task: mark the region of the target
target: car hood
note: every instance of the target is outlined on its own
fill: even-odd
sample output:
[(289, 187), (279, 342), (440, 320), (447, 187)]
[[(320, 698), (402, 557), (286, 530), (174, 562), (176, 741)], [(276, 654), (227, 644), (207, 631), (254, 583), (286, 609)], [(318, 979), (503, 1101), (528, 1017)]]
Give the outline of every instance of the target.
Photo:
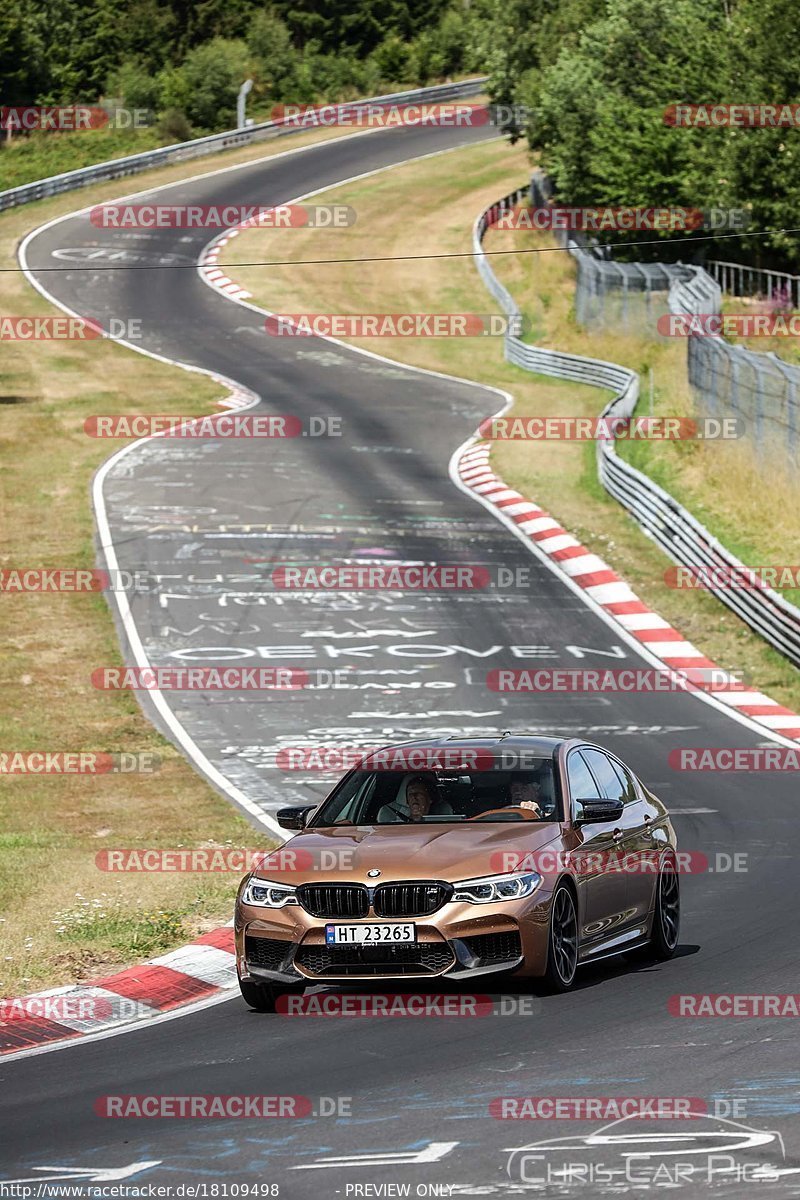
[[(374, 883), (411, 879), (441, 879), (451, 882), (503, 872), (503, 854), (529, 855), (559, 838), (561, 830), (557, 823), (541, 825), (527, 821), (501, 824), (435, 825), (350, 826), (306, 831), (297, 835), (271, 854), (255, 872), (259, 877), (294, 885), (325, 881)], [(380, 877), (366, 875), (370, 871), (380, 870)]]

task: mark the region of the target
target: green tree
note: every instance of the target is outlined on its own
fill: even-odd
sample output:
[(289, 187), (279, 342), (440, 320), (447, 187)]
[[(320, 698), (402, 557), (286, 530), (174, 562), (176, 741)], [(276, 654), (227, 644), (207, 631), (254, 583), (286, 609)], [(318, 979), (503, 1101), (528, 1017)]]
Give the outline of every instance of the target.
[(12, 107), (22, 106), (32, 103), (46, 84), (46, 69), (44, 44), (40, 29), (32, 18), (30, 6), (21, 0), (9, 0), (0, 18), (0, 79), (2, 86), (1, 105)]
[(175, 89), (171, 96), (172, 106), (183, 109), (192, 124), (202, 129), (215, 130), (232, 127), (235, 123), (237, 95), (241, 85), (249, 74), (251, 63), (247, 44), (240, 40), (216, 37), (189, 52), (177, 74), (178, 78), (173, 80)]
[[(730, 100), (746, 104), (796, 104), (800, 65), (796, 15), (780, 0), (741, 0), (731, 17), (735, 49)], [(752, 229), (778, 230), (797, 227), (800, 208), (800, 130), (792, 128), (732, 128), (727, 132), (730, 190), (738, 202), (751, 208)], [(800, 243), (796, 234), (777, 232), (769, 238), (750, 238), (729, 248), (766, 265), (797, 269), (800, 264)]]
[(372, 56), (376, 64), (381, 78), (388, 83), (408, 83), (411, 77), (412, 57), (410, 47), (397, 34), (393, 34), (388, 37), (377, 47)]
[(157, 79), (140, 60), (130, 59), (110, 73), (107, 84), (107, 91), (110, 96), (121, 99), (126, 107), (137, 109), (156, 109), (159, 105), (159, 88)]
[(292, 44), (288, 27), (273, 11), (267, 9), (257, 13), (247, 34), (247, 45), (257, 65), (261, 83), (273, 99), (286, 99), (291, 97), (297, 83), (300, 55)]
[(531, 147), (541, 152), (541, 162), (552, 177), (560, 196), (574, 203), (708, 207), (729, 202), (731, 195), (725, 167), (725, 131), (675, 128), (665, 123), (664, 112), (671, 103), (720, 100), (728, 86), (731, 40), (722, 0), (608, 0), (608, 14), (583, 32), (574, 47), (563, 50), (528, 93), (537, 112), (528, 129)]
[[(507, 108), (524, 105), (534, 112), (538, 98), (542, 71), (554, 62), (558, 54), (571, 48), (579, 31), (591, 20), (599, 18), (605, 11), (603, 0), (506, 0), (476, 0), (469, 12), (465, 60), (489, 72), (488, 96), (497, 104)], [(510, 121), (505, 129), (513, 143), (521, 137), (525, 123), (521, 116)]]
[(448, 5), (448, 0), (276, 0), (276, 10), (288, 25), (293, 36), (301, 47), (313, 40), (318, 42), (323, 53), (340, 51), (343, 47), (352, 47), (365, 54), (373, 50), (387, 37), (396, 35), (408, 41), (431, 25), (435, 25)]

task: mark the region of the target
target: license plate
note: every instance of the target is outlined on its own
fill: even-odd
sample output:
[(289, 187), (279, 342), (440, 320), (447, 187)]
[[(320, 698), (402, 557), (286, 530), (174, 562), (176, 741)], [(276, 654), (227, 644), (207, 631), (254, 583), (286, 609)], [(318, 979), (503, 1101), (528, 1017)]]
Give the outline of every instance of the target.
[(342, 924), (328, 924), (325, 928), (325, 939), (327, 945), (348, 944), (364, 944), (368, 945), (389, 944), (407, 944), (416, 942), (415, 927), (412, 923), (370, 923), (354, 925)]

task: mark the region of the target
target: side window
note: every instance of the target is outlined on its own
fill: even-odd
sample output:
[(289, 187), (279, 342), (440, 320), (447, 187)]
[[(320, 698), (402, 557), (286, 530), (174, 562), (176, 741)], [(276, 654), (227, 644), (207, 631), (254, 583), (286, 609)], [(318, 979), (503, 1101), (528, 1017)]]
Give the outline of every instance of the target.
[(600, 787), (602, 796), (607, 799), (626, 801), (626, 785), (612, 765), (611, 760), (599, 750), (588, 748), (581, 751), (587, 762)]
[(567, 771), (570, 795), (572, 800), (595, 799), (601, 798), (597, 785), (581, 753), (576, 750), (570, 753), (567, 762)]
[(629, 771), (620, 763), (614, 759), (610, 759), (611, 765), (621, 782), (624, 789), (623, 800), (627, 804), (636, 802), (639, 798), (634, 781)]

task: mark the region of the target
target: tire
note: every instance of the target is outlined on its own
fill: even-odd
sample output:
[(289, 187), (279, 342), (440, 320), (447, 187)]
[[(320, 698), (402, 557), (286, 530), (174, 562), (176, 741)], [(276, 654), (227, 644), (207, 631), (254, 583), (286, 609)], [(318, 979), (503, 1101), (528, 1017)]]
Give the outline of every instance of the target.
[(671, 861), (664, 864), (659, 873), (656, 886), (652, 933), (647, 949), (649, 957), (658, 961), (665, 961), (673, 957), (678, 945), (680, 926), (680, 895), (679, 876), (675, 868), (675, 863)]
[(249, 1007), (257, 1012), (272, 1013), (276, 1012), (276, 1003), (282, 996), (300, 996), (305, 992), (305, 987), (283, 987), (266, 983), (239, 980), (240, 991), (244, 1000)]
[(547, 964), (544, 980), (547, 990), (560, 993), (569, 991), (574, 985), (577, 971), (578, 949), (578, 923), (576, 903), (571, 891), (564, 885), (560, 885), (555, 892), (552, 903), (548, 942)]

